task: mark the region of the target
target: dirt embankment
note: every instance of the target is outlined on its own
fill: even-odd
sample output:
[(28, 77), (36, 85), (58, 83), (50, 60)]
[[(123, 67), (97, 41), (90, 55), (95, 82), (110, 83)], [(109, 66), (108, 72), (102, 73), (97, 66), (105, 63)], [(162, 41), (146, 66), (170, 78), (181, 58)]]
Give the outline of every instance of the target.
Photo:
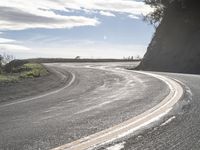
[(151, 42), (148, 47), (147, 52), (144, 57), (142, 61), (138, 67), (138, 69), (144, 70), (161, 71), (175, 72), (190, 73), (200, 73), (200, 19), (199, 21), (200, 16), (200, 12), (199, 5), (191, 5), (191, 7), (185, 7), (181, 9), (173, 8), (169, 8), (165, 14), (160, 24), (156, 30), (155, 34)]
[[(17, 81), (17, 82), (0, 83), (0, 103), (4, 103), (10, 101), (12, 101), (25, 98), (27, 97), (34, 96), (49, 92), (58, 88), (60, 88), (66, 84), (70, 80), (71, 76), (67, 71), (60, 70), (59, 68), (47, 68), (49, 72), (48, 75), (39, 77), (37, 78), (29, 78)], [(59, 74), (61, 73), (65, 75), (65, 78), (62, 78), (64, 77)]]

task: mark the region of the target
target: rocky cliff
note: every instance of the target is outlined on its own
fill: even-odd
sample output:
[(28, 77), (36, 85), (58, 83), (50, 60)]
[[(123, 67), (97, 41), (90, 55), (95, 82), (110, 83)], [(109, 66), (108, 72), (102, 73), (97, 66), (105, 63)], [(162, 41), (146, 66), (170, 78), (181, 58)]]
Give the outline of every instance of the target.
[(200, 73), (200, 9), (198, 1), (195, 3), (184, 6), (176, 5), (172, 3), (167, 9), (164, 14), (161, 22), (157, 28), (153, 38), (151, 42), (148, 47), (147, 51), (143, 59), (140, 64), (137, 68), (141, 70), (163, 71), (172, 72), (195, 73)]

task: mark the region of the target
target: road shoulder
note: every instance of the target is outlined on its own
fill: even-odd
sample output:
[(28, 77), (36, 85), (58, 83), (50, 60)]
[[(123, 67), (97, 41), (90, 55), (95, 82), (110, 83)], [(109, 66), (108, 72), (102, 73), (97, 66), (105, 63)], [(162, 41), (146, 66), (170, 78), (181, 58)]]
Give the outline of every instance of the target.
[(47, 93), (62, 87), (68, 83), (71, 77), (71, 74), (68, 72), (55, 67), (54, 68), (46, 67), (48, 70), (49, 71), (48, 75), (43, 76), (36, 78), (32, 78), (21, 80), (17, 82), (12, 82), (8, 83), (0, 84), (0, 94), (1, 96), (0, 101), (0, 105), (6, 103), (16, 101), (20, 99)]

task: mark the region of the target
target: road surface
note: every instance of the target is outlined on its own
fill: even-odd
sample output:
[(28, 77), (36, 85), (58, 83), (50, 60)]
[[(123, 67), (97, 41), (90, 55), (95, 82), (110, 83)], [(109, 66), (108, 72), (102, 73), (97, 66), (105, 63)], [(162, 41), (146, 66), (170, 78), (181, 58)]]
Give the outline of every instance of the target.
[[(61, 74), (65, 77), (65, 72), (71, 75), (71, 80), (64, 85), (63, 87), (41, 95), (32, 96), (0, 104), (0, 149), (4, 150), (18, 150), (49, 149), (57, 147), (64, 144), (72, 142), (86, 136), (99, 132), (136, 116), (150, 109), (158, 104), (168, 95), (170, 91), (169, 87), (165, 83), (158, 79), (150, 76), (118, 68), (115, 64), (49, 64), (48, 66), (58, 71), (62, 70)], [(185, 105), (191, 107), (183, 107), (184, 111), (180, 111), (181, 113), (174, 112), (172, 119), (165, 124), (156, 128), (158, 133), (151, 132), (152, 128), (147, 130), (150, 132), (143, 132), (138, 135), (132, 135), (118, 141), (102, 147), (99, 149), (106, 149), (113, 146), (119, 145), (128, 149), (142, 149), (147, 148), (154, 149), (154, 147), (159, 149), (165, 144), (172, 148), (172, 145), (179, 145), (176, 143), (188, 141), (188, 145), (195, 146), (195, 144), (189, 144), (194, 142), (193, 136), (198, 139), (198, 119), (198, 101), (194, 104), (192, 100), (191, 105)], [(194, 96), (195, 91), (198, 99), (199, 84), (199, 76), (166, 74), (165, 75), (179, 79), (190, 88)], [(187, 133), (181, 132), (182, 129), (186, 129)], [(170, 139), (176, 137), (176, 141)], [(183, 135), (189, 140), (180, 136)], [(179, 124), (172, 125), (174, 122)], [(170, 124), (172, 127), (167, 128)], [(166, 145), (163, 149), (168, 148)], [(192, 117), (195, 113), (196, 117)], [(188, 118), (185, 119), (185, 114)]]
[(128, 136), (119, 140), (106, 145), (100, 147), (95, 150), (112, 150), (114, 149), (119, 150), (123, 149), (124, 150), (164, 150), (200, 150), (200, 76), (198, 75), (183, 74), (169, 73), (157, 73), (168, 77), (176, 79), (183, 83), (185, 86), (186, 93), (181, 102), (175, 107), (173, 112), (163, 120), (156, 126), (152, 126), (151, 128), (144, 131), (138, 134), (131, 134)]

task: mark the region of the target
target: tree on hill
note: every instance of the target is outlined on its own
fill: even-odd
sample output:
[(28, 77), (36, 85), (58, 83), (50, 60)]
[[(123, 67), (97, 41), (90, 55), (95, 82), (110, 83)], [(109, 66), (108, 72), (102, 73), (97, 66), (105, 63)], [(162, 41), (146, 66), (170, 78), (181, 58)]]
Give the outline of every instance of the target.
[(3, 58), (0, 54), (0, 75), (2, 72), (2, 62)]
[(160, 23), (161, 19), (162, 21), (163, 16), (168, 14), (169, 13), (173, 13), (175, 11), (193, 10), (199, 10), (200, 3), (199, 0), (144, 0), (144, 2), (154, 8), (154, 11), (146, 16), (145, 16), (144, 20), (150, 22), (151, 24), (155, 24)]
[(4, 53), (5, 54), (0, 54), (0, 75), (4, 70), (5, 72), (5, 65), (9, 63), (10, 62), (15, 59), (13, 55), (11, 55)]
[(80, 56), (76, 56), (75, 59), (79, 59), (78, 60), (82, 58)]

